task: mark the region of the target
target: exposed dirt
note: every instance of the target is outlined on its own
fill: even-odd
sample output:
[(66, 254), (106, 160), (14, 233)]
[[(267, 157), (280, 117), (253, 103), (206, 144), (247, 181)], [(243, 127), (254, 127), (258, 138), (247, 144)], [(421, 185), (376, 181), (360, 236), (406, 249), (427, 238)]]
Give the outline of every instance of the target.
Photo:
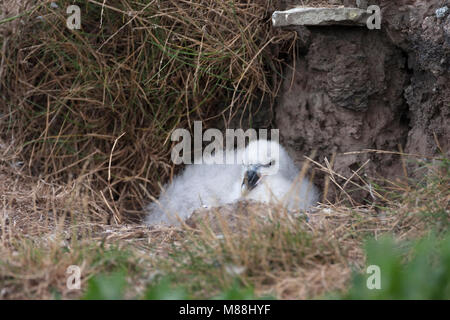
[[(442, 18), (436, 18), (435, 10), (445, 5), (450, 6), (449, 1), (371, 1), (370, 4), (378, 4), (382, 10), (382, 30), (371, 30), (355, 27), (324, 27), (296, 28), (299, 37), (297, 58), (285, 70), (286, 79), (275, 112), (275, 126), (279, 128), (282, 141), (291, 154), (299, 161), (313, 150), (318, 150), (317, 158), (322, 164), (325, 157), (331, 162), (333, 152), (337, 152), (333, 169), (347, 178), (364, 164), (358, 175), (379, 176), (391, 178), (414, 174), (416, 167), (412, 162), (404, 161), (399, 155), (370, 152), (343, 154), (347, 152), (371, 149), (398, 151), (425, 156), (435, 156), (443, 153), (449, 156), (450, 136), (449, 122), (450, 112), (450, 75), (449, 71), (450, 35), (450, 17), (448, 13)], [(359, 193), (360, 200), (369, 193)], [(319, 173), (317, 183), (323, 184)]]

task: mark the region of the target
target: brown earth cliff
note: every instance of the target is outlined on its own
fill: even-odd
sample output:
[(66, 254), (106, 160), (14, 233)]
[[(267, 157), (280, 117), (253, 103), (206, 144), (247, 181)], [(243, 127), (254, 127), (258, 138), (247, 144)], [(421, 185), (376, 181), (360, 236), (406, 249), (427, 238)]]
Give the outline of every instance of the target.
[[(275, 126), (280, 129), (281, 141), (298, 162), (317, 149), (316, 157), (322, 164), (325, 157), (331, 162), (332, 154), (336, 153), (333, 169), (347, 178), (368, 160), (371, 160), (357, 173), (361, 175), (381, 176), (393, 179), (397, 176), (404, 176), (406, 167), (408, 176), (415, 174), (418, 161), (402, 161), (399, 155), (368, 152), (343, 155), (343, 153), (368, 149), (399, 151), (426, 156), (449, 155), (450, 139), (449, 121), (450, 115), (450, 60), (450, 10), (437, 15), (436, 10), (450, 5), (449, 1), (422, 1), (405, 0), (401, 1), (368, 1), (380, 6), (382, 15), (381, 30), (370, 30), (364, 27), (329, 26), (325, 27), (296, 27), (300, 38), (296, 59), (285, 70), (285, 78), (282, 91), (275, 109)], [(295, 1), (286, 2), (284, 10), (295, 5)], [(316, 183), (323, 184), (323, 177), (319, 172)]]

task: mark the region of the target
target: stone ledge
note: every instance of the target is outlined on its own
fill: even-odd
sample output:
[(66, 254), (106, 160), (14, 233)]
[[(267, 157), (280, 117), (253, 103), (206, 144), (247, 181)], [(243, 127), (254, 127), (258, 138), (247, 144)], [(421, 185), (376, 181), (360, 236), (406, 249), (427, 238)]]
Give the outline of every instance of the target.
[(365, 26), (369, 15), (366, 10), (364, 10), (357, 8), (348, 8), (344, 7), (334, 8), (326, 8), (301, 7), (283, 11), (275, 11), (272, 15), (273, 27), (293, 26), (297, 25), (310, 26), (337, 25), (342, 25)]

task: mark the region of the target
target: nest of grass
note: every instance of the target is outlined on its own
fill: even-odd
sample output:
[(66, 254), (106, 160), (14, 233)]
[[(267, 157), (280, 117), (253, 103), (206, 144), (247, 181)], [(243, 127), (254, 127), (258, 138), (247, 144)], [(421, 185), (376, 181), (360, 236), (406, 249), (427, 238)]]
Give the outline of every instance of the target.
[[(83, 181), (92, 192), (94, 202), (109, 214), (101, 220), (119, 223), (139, 213), (150, 195), (157, 196), (160, 185), (173, 175), (174, 167), (170, 161), (171, 133), (176, 127), (190, 128), (193, 120), (203, 120), (204, 128), (222, 123), (226, 126), (239, 114), (241, 122), (257, 114), (263, 101), (273, 101), (279, 87), (282, 62), (278, 57), (283, 46), (288, 54), (296, 33), (271, 30), (270, 15), (276, 6), (276, 2), (235, 0), (226, 2), (209, 0), (183, 1), (59, 1), (57, 8), (48, 1), (27, 2), (21, 17), (22, 25), (9, 30), (19, 18), (3, 23), (3, 42), (0, 114), (1, 112), (1, 137), (17, 146), (17, 154), (29, 174), (54, 182)], [(73, 31), (66, 27), (66, 8), (74, 3), (81, 8), (82, 29)]]
[[(237, 279), (242, 283), (253, 287), (257, 296), (269, 295), (283, 299), (317, 298), (332, 292), (346, 292), (353, 270), (364, 270), (366, 259), (362, 246), (365, 239), (390, 234), (399, 240), (410, 240), (425, 236), (431, 230), (447, 232), (450, 226), (449, 195), (450, 172), (448, 160), (430, 168), (430, 174), (414, 184), (394, 185), (384, 206), (375, 203), (369, 206), (321, 205), (305, 215), (286, 211), (283, 207), (252, 202), (243, 202), (216, 208), (197, 210), (183, 227), (148, 227), (137, 224), (113, 225), (102, 223), (101, 216), (107, 215), (108, 208), (94, 207), (90, 185), (76, 182), (59, 184), (35, 179), (23, 173), (20, 165), (4, 165), (8, 162), (15, 163), (15, 156), (0, 139), (0, 181), (0, 299), (14, 299), (33, 298), (45, 299), (54, 298), (57, 291), (61, 298), (79, 298), (84, 294), (90, 278), (98, 274), (127, 270), (127, 280), (133, 284), (132, 297), (138, 296), (160, 276), (173, 278), (173, 282), (185, 286), (195, 298), (213, 298)], [(67, 277), (66, 271), (69, 265), (79, 265), (82, 270), (82, 290), (69, 290), (66, 285)], [(88, 213), (97, 212), (98, 217)]]

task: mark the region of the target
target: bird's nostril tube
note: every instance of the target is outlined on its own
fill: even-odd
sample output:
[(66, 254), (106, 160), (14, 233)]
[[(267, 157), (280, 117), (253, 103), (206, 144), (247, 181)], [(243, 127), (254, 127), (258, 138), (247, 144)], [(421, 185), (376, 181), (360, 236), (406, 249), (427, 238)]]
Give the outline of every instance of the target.
[(260, 180), (261, 176), (259, 174), (256, 170), (247, 170), (244, 176), (244, 180), (243, 184), (245, 184), (248, 191), (250, 191), (255, 188)]

